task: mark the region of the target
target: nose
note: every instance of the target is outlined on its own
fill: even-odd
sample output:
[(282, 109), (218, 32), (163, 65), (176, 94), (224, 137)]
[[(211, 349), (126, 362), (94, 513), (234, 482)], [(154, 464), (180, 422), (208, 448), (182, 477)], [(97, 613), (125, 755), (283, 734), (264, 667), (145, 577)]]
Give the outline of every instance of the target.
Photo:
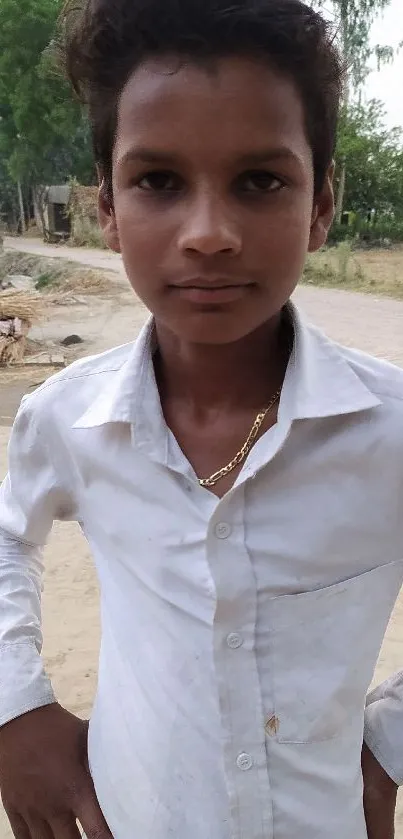
[(216, 199), (209, 196), (204, 196), (195, 201), (191, 207), (187, 206), (186, 211), (186, 217), (180, 232), (178, 245), (181, 252), (200, 254), (206, 256), (211, 256), (219, 253), (235, 256), (242, 251), (242, 235), (239, 225), (235, 222), (233, 214), (222, 199)]

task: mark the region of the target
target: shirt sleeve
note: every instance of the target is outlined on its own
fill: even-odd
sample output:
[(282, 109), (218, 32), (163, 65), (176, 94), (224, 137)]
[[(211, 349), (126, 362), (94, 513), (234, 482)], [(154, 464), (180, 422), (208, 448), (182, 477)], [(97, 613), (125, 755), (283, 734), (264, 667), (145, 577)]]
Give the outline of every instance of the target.
[(392, 780), (399, 786), (403, 786), (403, 671), (398, 673), (383, 683), (370, 693), (367, 699), (367, 705), (365, 715), (364, 739), (370, 750)]
[(53, 690), (42, 663), (41, 598), (43, 569), (42, 550), (55, 519), (67, 517), (60, 513), (70, 503), (65, 491), (59, 484), (51, 463), (45, 423), (39, 422), (33, 397), (25, 397), (21, 405), (12, 432), (9, 447), (9, 472), (0, 489), (0, 726), (27, 712), (56, 701)]

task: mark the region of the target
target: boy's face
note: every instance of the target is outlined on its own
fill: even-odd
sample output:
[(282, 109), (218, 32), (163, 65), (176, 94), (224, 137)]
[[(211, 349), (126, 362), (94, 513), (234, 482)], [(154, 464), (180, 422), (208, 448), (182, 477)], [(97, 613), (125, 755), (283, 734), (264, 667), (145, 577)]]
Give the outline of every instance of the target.
[(120, 98), (113, 162), (114, 208), (109, 208), (101, 189), (100, 218), (108, 245), (122, 254), (130, 284), (159, 322), (183, 340), (200, 343), (227, 343), (241, 339), (275, 316), (291, 295), (301, 275), (307, 251), (319, 248), (324, 242), (334, 213), (330, 171), (321, 194), (314, 196), (314, 178), (311, 149), (306, 137), (302, 102), (292, 82), (260, 62), (241, 58), (222, 59), (209, 69), (168, 59), (144, 64), (130, 78)]

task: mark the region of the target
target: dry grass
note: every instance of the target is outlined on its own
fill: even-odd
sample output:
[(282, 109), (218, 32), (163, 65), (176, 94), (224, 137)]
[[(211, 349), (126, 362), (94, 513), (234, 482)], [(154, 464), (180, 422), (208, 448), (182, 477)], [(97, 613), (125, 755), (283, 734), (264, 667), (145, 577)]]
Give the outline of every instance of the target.
[(98, 196), (99, 190), (97, 186), (89, 187), (83, 187), (74, 180), (71, 183), (71, 190), (69, 210), (72, 226), (72, 234), (68, 244), (78, 247), (89, 247), (105, 249), (107, 248), (105, 241), (98, 222)]
[(87, 218), (76, 218), (73, 222), (72, 234), (67, 243), (68, 246), (79, 247), (87, 247), (107, 250), (107, 246), (102, 232), (97, 221), (93, 221)]
[(55, 277), (62, 277), (64, 273), (71, 271), (71, 263), (64, 260), (46, 258), (12, 250), (14, 251), (7, 251), (0, 255), (0, 279), (4, 279), (9, 275), (25, 275), (35, 279), (49, 271), (53, 273)]
[(17, 338), (1, 336), (0, 334), (0, 366), (5, 366), (22, 363), (26, 349), (26, 340), (24, 336)]
[(107, 273), (100, 270), (89, 269), (79, 266), (76, 274), (65, 280), (59, 286), (63, 292), (75, 293), (83, 295), (108, 294), (113, 288), (113, 281)]
[(342, 289), (391, 297), (398, 299), (403, 299), (403, 246), (397, 246), (389, 250), (384, 249), (363, 251), (349, 249), (348, 245), (343, 244), (337, 248), (325, 249), (316, 254), (309, 256), (303, 281), (308, 284)]
[(52, 258), (22, 253), (15, 251), (10, 251), (0, 255), (0, 280), (11, 274), (31, 276), (44, 297), (50, 295), (72, 293), (79, 295), (106, 295), (116, 292), (116, 287), (113, 274), (102, 270), (97, 270), (60, 258)]
[(0, 320), (4, 320), (18, 318), (30, 327), (35, 323), (37, 323), (44, 314), (44, 305), (39, 294), (26, 292), (4, 291), (0, 293)]
[(44, 307), (39, 294), (25, 292), (3, 291), (0, 295), (0, 321), (12, 324), (12, 330), (9, 335), (6, 327), (6, 334), (0, 334), (0, 366), (6, 366), (21, 363), (26, 352), (27, 346), (27, 335), (32, 325), (40, 320), (44, 313)]
[(362, 269), (364, 274), (367, 279), (370, 291), (375, 286), (383, 289), (383, 293), (389, 293), (393, 296), (403, 298), (403, 247), (399, 246), (387, 251), (383, 250), (366, 251), (356, 252), (354, 257)]
[(0, 292), (0, 320), (19, 322), (18, 330), (0, 336), (0, 367), (21, 363), (28, 351), (27, 335), (31, 326), (47, 315), (51, 316), (52, 306), (64, 302), (67, 297), (97, 295), (106, 297), (117, 293), (113, 275), (101, 270), (97, 270), (61, 259), (54, 259), (16, 252), (0, 254), (0, 279), (10, 274), (24, 275), (32, 278), (37, 291), (28, 292), (22, 291), (8, 290)]

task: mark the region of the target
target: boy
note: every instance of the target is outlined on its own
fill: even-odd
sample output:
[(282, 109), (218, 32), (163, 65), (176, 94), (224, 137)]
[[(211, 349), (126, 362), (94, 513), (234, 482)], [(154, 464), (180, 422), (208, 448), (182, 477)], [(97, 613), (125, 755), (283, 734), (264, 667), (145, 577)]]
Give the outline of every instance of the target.
[[(89, 106), (100, 182), (100, 220), (108, 246), (122, 254), (130, 283), (154, 315), (135, 344), (75, 363), (23, 401), (12, 433), (9, 472), (1, 495), (0, 785), (16, 839), (77, 839), (77, 819), (90, 839), (375, 839), (392, 839), (397, 786), (403, 778), (403, 683), (399, 675), (368, 698), (363, 749), (364, 705), (386, 626), (403, 579), (402, 464), (403, 373), (392, 366), (335, 345), (305, 323), (290, 301), (308, 252), (323, 246), (333, 217), (332, 167), (342, 70), (331, 35), (321, 17), (297, 0), (104, 0), (89, 0), (65, 16), (64, 31), (68, 75)], [(40, 617), (41, 548), (55, 519), (79, 520), (93, 552), (101, 584), (102, 630), (98, 690), (87, 741), (87, 726), (58, 706), (42, 667)]]

